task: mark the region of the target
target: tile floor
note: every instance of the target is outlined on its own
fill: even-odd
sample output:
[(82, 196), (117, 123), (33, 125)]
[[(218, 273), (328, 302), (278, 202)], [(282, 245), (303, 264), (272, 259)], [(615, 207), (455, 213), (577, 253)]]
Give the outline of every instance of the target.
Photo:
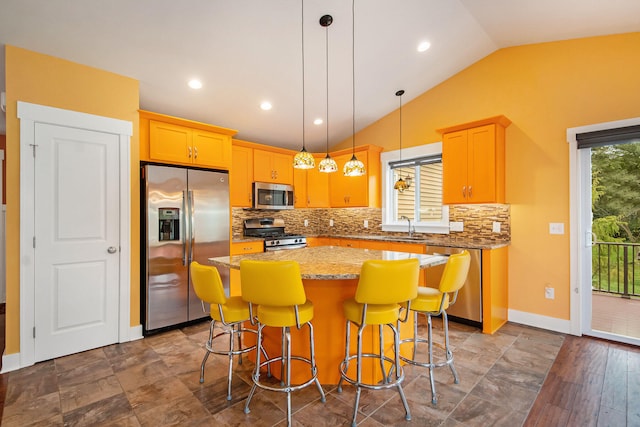
[[(226, 401), (226, 358), (214, 355), (209, 357), (203, 385), (199, 383), (199, 368), (204, 352), (203, 346), (208, 334), (208, 322), (128, 343), (113, 345), (41, 363), (10, 373), (2, 422), (2, 426), (167, 426), (171, 425), (190, 426), (265, 426), (286, 425), (286, 400), (284, 394), (259, 390), (252, 401), (250, 414), (243, 414), (244, 401), (249, 392), (251, 363), (247, 361), (235, 369), (232, 401)], [(479, 426), (494, 425), (515, 426), (522, 425), (564, 340), (564, 335), (514, 324), (507, 324), (494, 335), (484, 335), (477, 329), (451, 322), (451, 335), (460, 384), (454, 384), (448, 368), (436, 369), (436, 384), (439, 400), (436, 406), (431, 404), (427, 370), (417, 367), (407, 367), (404, 388), (413, 417), (411, 422), (405, 421), (401, 402), (395, 390), (363, 391), (357, 421), (360, 426), (414, 425), (419, 426)], [(340, 395), (334, 385), (323, 385), (327, 396), (326, 404), (321, 403), (315, 386), (293, 394), (294, 425), (332, 426), (350, 425), (354, 395), (354, 387), (346, 387)]]

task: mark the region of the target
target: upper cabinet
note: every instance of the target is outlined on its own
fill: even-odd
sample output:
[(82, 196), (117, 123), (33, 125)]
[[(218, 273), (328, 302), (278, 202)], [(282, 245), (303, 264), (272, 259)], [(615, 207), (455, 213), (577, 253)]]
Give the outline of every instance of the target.
[(329, 198), (329, 174), (318, 171), (318, 165), (324, 156), (321, 157), (315, 157), (316, 168), (310, 169), (294, 169), (294, 191), (295, 199), (294, 208), (325, 208), (330, 207)]
[(146, 111), (140, 111), (140, 159), (143, 160), (229, 170), (231, 166), (231, 138), (237, 131), (193, 121)]
[(230, 181), (231, 181), (230, 201), (232, 206), (237, 207), (252, 207), (252, 201), (253, 165), (253, 149), (251, 148), (239, 145), (234, 142), (232, 149), (232, 164)]
[(381, 189), (380, 182), (381, 178), (380, 167), (380, 154), (382, 148), (371, 145), (364, 146), (356, 147), (355, 153), (358, 160), (362, 161), (365, 167), (366, 171), (365, 175), (358, 177), (345, 177), (342, 172), (345, 163), (352, 158), (353, 152), (351, 149), (333, 153), (332, 156), (338, 165), (338, 172), (330, 174), (329, 180), (330, 196), (330, 207), (381, 207), (380, 196)]
[(505, 203), (505, 128), (512, 122), (504, 116), (497, 116), (486, 119), (438, 130), (442, 134), (443, 184), (443, 204), (496, 203)]
[(286, 184), (293, 184), (293, 155), (280, 152), (258, 149), (254, 149), (254, 165), (253, 172), (255, 181), (264, 182)]

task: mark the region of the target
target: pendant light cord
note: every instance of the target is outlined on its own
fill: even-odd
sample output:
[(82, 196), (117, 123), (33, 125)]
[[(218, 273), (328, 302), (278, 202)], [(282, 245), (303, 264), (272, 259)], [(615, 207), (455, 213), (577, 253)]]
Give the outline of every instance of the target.
[(355, 130), (355, 0), (352, 0), (352, 144), (353, 154), (355, 157), (355, 137), (356, 139)]
[(328, 44), (328, 24), (325, 28), (325, 42), (326, 50), (325, 48), (326, 58), (326, 153), (328, 157), (329, 151), (328, 149), (329, 145), (329, 56), (328, 49), (329, 51)]
[(302, 135), (303, 151), (307, 150), (306, 149), (305, 144), (305, 72), (304, 49), (304, 0), (301, 0), (301, 30), (302, 38), (301, 36), (302, 44), (301, 50), (302, 52), (302, 117)]

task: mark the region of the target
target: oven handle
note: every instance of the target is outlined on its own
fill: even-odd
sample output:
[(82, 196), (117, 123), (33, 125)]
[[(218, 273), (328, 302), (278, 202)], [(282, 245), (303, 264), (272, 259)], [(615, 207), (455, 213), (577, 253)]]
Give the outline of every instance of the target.
[(307, 247), (307, 246), (306, 242), (302, 244), (288, 245), (280, 246), (270, 246), (265, 248), (265, 251), (276, 251), (283, 250), (298, 249), (302, 248)]

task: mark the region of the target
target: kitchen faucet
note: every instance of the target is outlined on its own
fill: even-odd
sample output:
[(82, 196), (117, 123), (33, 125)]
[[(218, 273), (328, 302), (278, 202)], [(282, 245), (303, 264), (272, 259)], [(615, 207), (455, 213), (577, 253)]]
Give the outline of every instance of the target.
[(416, 229), (412, 228), (411, 221), (411, 219), (404, 215), (400, 217), (400, 219), (409, 221), (408, 222), (408, 236), (411, 237), (412, 237), (415, 230)]

